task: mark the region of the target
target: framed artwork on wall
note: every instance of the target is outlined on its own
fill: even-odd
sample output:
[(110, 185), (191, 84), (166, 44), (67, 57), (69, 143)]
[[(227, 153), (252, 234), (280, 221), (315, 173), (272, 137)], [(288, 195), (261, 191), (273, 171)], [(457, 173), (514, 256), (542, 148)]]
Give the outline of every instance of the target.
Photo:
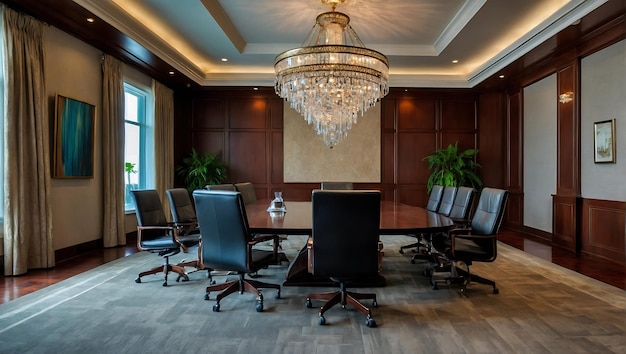
[(94, 160), (95, 106), (85, 102), (80, 101), (57, 94), (55, 102), (55, 113), (53, 147), (53, 165), (52, 178), (93, 178)]
[(594, 163), (615, 163), (616, 159), (615, 152), (616, 152), (615, 131), (615, 119), (597, 122), (594, 123)]

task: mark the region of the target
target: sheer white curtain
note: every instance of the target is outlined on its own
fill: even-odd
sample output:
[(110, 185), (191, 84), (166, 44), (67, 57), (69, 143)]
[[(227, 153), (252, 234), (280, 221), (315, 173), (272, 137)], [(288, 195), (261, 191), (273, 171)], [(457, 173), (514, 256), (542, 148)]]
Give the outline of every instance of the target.
[(103, 56), (103, 107), (102, 111), (103, 147), (102, 159), (103, 169), (104, 206), (103, 211), (103, 241), (104, 247), (113, 247), (126, 244), (126, 238), (124, 224), (125, 215), (124, 186), (124, 144), (125, 140), (124, 127), (124, 98), (123, 67), (120, 61), (108, 55)]
[(4, 179), (5, 183), (4, 256), (5, 275), (17, 275), (26, 273), (28, 269), (39, 268), (47, 268), (55, 266), (51, 220), (50, 195), (49, 119), (44, 73), (43, 24), (31, 17), (20, 14), (8, 8), (4, 8), (2, 18), (5, 37), (5, 96), (6, 100), (5, 131), (5, 158)]
[(173, 152), (174, 144), (174, 106), (173, 91), (155, 80), (153, 80), (153, 87), (155, 107), (154, 111), (155, 157), (155, 181), (156, 189), (159, 193), (163, 202), (164, 211), (168, 216), (170, 212), (169, 203), (165, 191), (173, 187), (174, 179), (174, 156)]

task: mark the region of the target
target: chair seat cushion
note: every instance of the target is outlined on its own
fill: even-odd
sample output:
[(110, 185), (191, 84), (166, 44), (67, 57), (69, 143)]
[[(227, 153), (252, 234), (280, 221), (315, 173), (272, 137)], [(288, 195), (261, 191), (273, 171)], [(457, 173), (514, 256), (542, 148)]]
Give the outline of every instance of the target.
[(175, 249), (179, 247), (177, 243), (173, 241), (171, 237), (167, 236), (166, 237), (162, 237), (149, 240), (145, 240), (141, 241), (141, 247), (145, 249), (152, 249), (156, 250), (161, 249)]

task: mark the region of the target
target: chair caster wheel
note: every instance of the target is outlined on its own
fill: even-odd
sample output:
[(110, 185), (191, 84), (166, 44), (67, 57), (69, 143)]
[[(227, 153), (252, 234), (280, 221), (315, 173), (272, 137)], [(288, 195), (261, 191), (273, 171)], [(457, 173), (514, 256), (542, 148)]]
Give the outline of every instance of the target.
[(163, 287), (167, 287), (168, 285), (166, 280), (162, 285)]
[(179, 276), (176, 278), (176, 282), (180, 282), (181, 276)]
[(310, 299), (307, 299), (305, 303), (306, 308), (312, 308), (312, 303)]
[(417, 264), (416, 263), (414, 259), (411, 259), (411, 263), (413, 264)]
[(278, 291), (275, 296), (274, 298), (276, 299), (280, 299), (281, 297), (280, 291)]
[(263, 303), (257, 303), (256, 307), (256, 311), (259, 312), (263, 312)]
[(322, 316), (321, 315), (318, 319), (318, 324), (321, 325), (325, 325), (326, 323), (326, 321), (324, 317)]
[(372, 303), (372, 307), (376, 308), (377, 306), (378, 308), (378, 304), (376, 300), (375, 299)]
[(493, 294), (499, 294), (499, 289), (498, 288), (494, 288), (493, 290)]
[(400, 249), (399, 252), (400, 254), (404, 254), (404, 250), (402, 249)]
[(212, 308), (213, 312), (219, 312), (220, 310), (220, 305), (218, 304), (214, 304)]
[(210, 298), (210, 297), (209, 293), (206, 293), (204, 297), (204, 300), (209, 300)]
[(365, 322), (366, 326), (371, 328), (372, 327), (376, 327), (376, 323), (374, 319), (372, 318), (367, 318)]
[(135, 279), (135, 283), (141, 283), (141, 281), (142, 283), (141, 278), (140, 279), (139, 277)]

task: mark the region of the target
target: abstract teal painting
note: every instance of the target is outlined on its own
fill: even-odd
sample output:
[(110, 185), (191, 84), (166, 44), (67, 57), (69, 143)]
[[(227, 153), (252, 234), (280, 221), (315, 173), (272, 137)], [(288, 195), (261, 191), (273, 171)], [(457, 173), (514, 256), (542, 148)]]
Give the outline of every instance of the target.
[(94, 144), (95, 106), (87, 103), (66, 97), (61, 95), (56, 95), (56, 109), (54, 131), (53, 178), (93, 178), (94, 172)]

